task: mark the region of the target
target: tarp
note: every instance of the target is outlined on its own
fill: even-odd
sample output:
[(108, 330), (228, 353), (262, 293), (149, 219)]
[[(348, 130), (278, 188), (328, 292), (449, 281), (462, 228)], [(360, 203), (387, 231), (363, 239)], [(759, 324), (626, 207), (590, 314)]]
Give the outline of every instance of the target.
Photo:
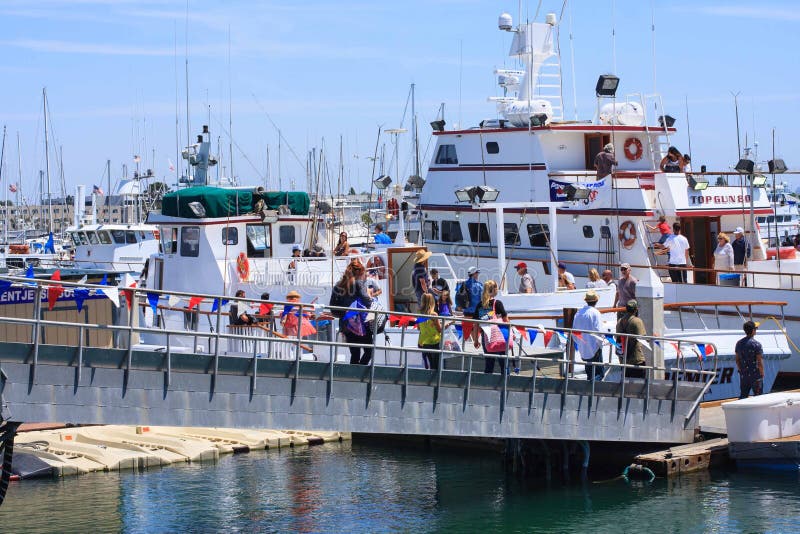
[[(165, 194), (162, 200), (162, 215), (189, 218), (200, 218), (188, 205), (193, 202), (199, 202), (205, 209), (205, 218), (221, 218), (252, 213), (257, 197), (252, 190), (223, 188), (212, 186), (196, 186)], [(308, 215), (310, 207), (310, 199), (308, 194), (304, 192), (289, 192), (272, 191), (260, 193), (267, 206), (266, 209), (278, 210), (281, 205), (288, 205), (292, 215)]]
[(271, 191), (260, 194), (267, 205), (267, 209), (274, 210), (278, 210), (281, 205), (288, 205), (292, 215), (308, 215), (310, 207), (310, 200), (309, 195), (305, 192), (292, 192)]

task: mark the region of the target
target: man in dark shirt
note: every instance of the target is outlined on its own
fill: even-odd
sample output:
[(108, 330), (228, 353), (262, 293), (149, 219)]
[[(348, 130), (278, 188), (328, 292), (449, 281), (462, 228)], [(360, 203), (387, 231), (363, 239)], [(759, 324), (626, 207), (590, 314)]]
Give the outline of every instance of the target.
[(614, 148), (613, 144), (609, 143), (604, 146), (603, 151), (597, 154), (594, 161), (594, 165), (597, 172), (597, 181), (611, 174), (613, 166), (618, 165), (618, 163), (614, 155)]
[(446, 280), (440, 277), (438, 269), (430, 269), (431, 283), (431, 292), (433, 293), (435, 300), (439, 301), (438, 300), (444, 290), (449, 291), (449, 286)]
[[(745, 264), (747, 259), (750, 255), (750, 246), (746, 241), (744, 235), (744, 231), (742, 227), (737, 227), (734, 232), (735, 239), (730, 243), (733, 249), (734, 259), (734, 263), (733, 267), (734, 271), (743, 272), (745, 269)], [(743, 280), (744, 276), (739, 275)]]
[(757, 328), (759, 324), (752, 321), (746, 321), (743, 326), (746, 336), (738, 341), (735, 347), (737, 369), (740, 376), (740, 399), (747, 398), (752, 388), (754, 396), (763, 394), (763, 379), (764, 375), (763, 362), (763, 349), (761, 344), (754, 339)]

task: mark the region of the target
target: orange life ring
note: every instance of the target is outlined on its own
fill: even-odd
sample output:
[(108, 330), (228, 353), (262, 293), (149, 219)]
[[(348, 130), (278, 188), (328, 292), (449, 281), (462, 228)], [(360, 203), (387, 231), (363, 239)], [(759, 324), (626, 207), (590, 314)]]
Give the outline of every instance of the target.
[[(625, 156), (628, 160), (635, 161), (641, 159), (643, 155), (643, 146), (641, 140), (635, 137), (631, 137), (625, 140), (624, 147), (624, 152)], [(635, 147), (635, 151), (632, 150), (632, 147)]]
[(636, 229), (635, 225), (632, 221), (628, 220), (621, 224), (619, 231), (619, 239), (622, 245), (626, 249), (631, 249), (636, 240)]
[(238, 256), (236, 261), (237, 265), (237, 272), (239, 275), (241, 280), (244, 281), (249, 277), (250, 269), (249, 261), (245, 253), (241, 252)]

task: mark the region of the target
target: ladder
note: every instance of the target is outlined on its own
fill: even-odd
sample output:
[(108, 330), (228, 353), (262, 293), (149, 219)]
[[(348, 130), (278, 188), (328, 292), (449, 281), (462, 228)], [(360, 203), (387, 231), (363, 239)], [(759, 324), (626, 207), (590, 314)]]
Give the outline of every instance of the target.
[(647, 95), (638, 94), (630, 96), (634, 97), (638, 95), (640, 104), (645, 113), (645, 117), (644, 126), (647, 137), (648, 150), (653, 164), (654, 169), (659, 169), (661, 161), (667, 153), (668, 149), (671, 145), (670, 137), (670, 133), (665, 120), (657, 127), (650, 127), (647, 113), (648, 105), (652, 103), (655, 114), (655, 123), (661, 117), (665, 115), (663, 108), (663, 101), (660, 94)]
[(540, 64), (538, 75), (535, 86), (535, 93), (532, 97), (544, 99), (550, 102), (552, 107), (553, 115), (550, 120), (554, 122), (558, 122), (563, 121), (564, 117), (562, 78), (561, 64), (558, 55), (553, 55)]

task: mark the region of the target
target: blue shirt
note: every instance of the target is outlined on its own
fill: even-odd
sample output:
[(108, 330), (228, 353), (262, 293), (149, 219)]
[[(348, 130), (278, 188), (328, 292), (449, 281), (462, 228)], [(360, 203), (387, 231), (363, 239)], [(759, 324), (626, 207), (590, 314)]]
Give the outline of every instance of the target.
[(374, 237), (374, 240), (376, 244), (392, 244), (393, 242), (391, 238), (386, 234), (382, 232), (380, 233), (376, 233)]
[(480, 302), (483, 290), (483, 284), (471, 277), (466, 280), (465, 284), (469, 293), (469, 306), (463, 310), (464, 312), (474, 314), (475, 311)]
[(740, 373), (743, 377), (756, 378), (763, 378), (759, 371), (757, 359), (757, 355), (761, 354), (763, 357), (763, 349), (761, 344), (752, 337), (746, 337), (739, 340), (735, 347), (735, 352), (739, 357), (741, 365)]

